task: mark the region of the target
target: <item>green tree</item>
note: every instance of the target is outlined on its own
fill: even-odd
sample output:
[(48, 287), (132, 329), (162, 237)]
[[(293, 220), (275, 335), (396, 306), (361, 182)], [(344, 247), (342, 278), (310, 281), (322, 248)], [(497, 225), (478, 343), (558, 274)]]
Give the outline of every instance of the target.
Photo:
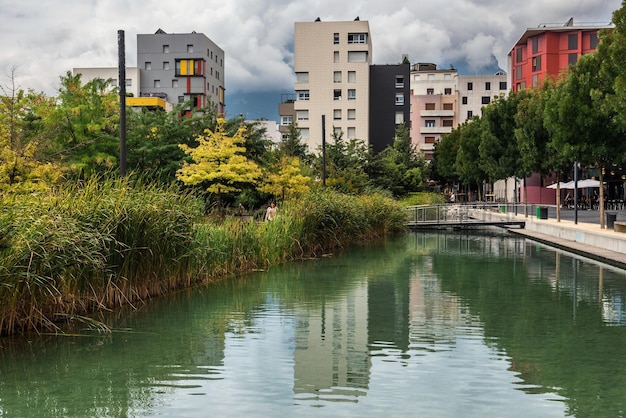
[(42, 118), (54, 105), (53, 100), (32, 91), (26, 92), (18, 88), (15, 83), (14, 73), (12, 73), (9, 86), (0, 87), (1, 94), (0, 99), (0, 190), (18, 190), (29, 191), (47, 188), (61, 180), (63, 173), (62, 167), (49, 161), (46, 156), (48, 145), (47, 137), (42, 126)]
[(481, 186), (482, 182), (488, 178), (488, 174), (484, 171), (480, 162), (480, 147), (484, 130), (482, 118), (475, 116), (460, 126), (461, 133), (459, 143), (459, 147), (455, 164), (455, 169), (462, 183), (467, 185), (476, 184), (480, 194), (482, 189)]
[(55, 139), (55, 155), (75, 176), (110, 171), (118, 166), (119, 156), (119, 106), (118, 97), (114, 90), (110, 89), (110, 80), (94, 79), (82, 86), (80, 74), (74, 76), (68, 71), (65, 77), (61, 77), (61, 85), (57, 99), (58, 104), (46, 119), (48, 133)]
[[(334, 132), (332, 137), (333, 141), (326, 145), (326, 185), (334, 189), (347, 193), (361, 193), (370, 185), (369, 178), (365, 170), (370, 158), (370, 154), (368, 146), (361, 140), (353, 138), (348, 141), (343, 140), (343, 132)], [(313, 163), (315, 174), (318, 178), (322, 178), (322, 158), (321, 154), (315, 157)]]
[(452, 183), (457, 183), (460, 179), (456, 167), (456, 161), (461, 139), (461, 131), (460, 127), (457, 127), (448, 134), (444, 135), (441, 140), (434, 145), (432, 168), (433, 173), (432, 178), (443, 182)]
[(260, 168), (256, 163), (245, 156), (245, 142), (246, 128), (242, 126), (234, 135), (228, 135), (225, 131), (226, 119), (218, 118), (215, 130), (206, 129), (205, 134), (198, 137), (198, 147), (192, 148), (185, 144), (180, 144), (180, 148), (191, 158), (191, 162), (186, 161), (183, 166), (177, 173), (177, 178), (187, 185), (202, 185), (207, 191), (216, 195), (218, 206), (222, 210), (222, 195), (226, 193), (239, 192), (244, 185), (255, 184), (262, 174)]
[(296, 123), (291, 123), (288, 127), (288, 132), (285, 139), (281, 141), (278, 148), (281, 154), (290, 157), (298, 157), (302, 161), (309, 161), (310, 157), (307, 151), (307, 146), (301, 139), (301, 135)]

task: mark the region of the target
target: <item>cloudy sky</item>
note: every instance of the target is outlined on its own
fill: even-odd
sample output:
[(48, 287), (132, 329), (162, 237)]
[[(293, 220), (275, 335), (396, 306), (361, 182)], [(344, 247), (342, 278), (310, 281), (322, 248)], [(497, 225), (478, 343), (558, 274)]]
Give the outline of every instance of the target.
[(269, 96), (277, 104), (280, 100), (280, 92), (293, 92), (293, 29), (295, 21), (312, 21), (319, 17), (324, 21), (361, 19), (369, 21), (373, 47), (373, 60), (375, 64), (397, 63), (407, 53), (411, 62), (432, 62), (442, 67), (453, 65), (479, 75), (496, 64), (507, 71), (506, 54), (527, 27), (535, 27), (542, 23), (564, 23), (572, 16), (577, 23), (609, 23), (615, 10), (621, 7), (621, 0), (528, 0), (521, 2), (494, 0), (356, 0), (348, 1), (326, 0), (140, 0), (0, 0), (0, 37), (2, 44), (0, 51), (0, 86), (8, 85), (13, 68), (18, 87), (56, 95), (60, 77), (75, 67), (117, 67), (117, 30), (125, 30), (126, 64), (136, 66), (136, 34), (152, 34), (160, 28), (169, 33), (187, 33), (193, 31), (204, 33), (226, 52), (225, 64), (227, 115), (244, 113), (251, 118), (267, 116), (258, 114), (258, 110), (246, 109), (246, 98)]

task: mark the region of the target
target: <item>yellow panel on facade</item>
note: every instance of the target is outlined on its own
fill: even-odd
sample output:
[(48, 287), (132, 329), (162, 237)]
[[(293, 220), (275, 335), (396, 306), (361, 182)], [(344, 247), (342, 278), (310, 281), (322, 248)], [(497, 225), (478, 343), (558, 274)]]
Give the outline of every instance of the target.
[(188, 60), (180, 60), (180, 75), (187, 75), (188, 73)]
[(126, 105), (132, 107), (160, 107), (166, 110), (166, 101), (160, 98), (156, 97), (126, 97)]

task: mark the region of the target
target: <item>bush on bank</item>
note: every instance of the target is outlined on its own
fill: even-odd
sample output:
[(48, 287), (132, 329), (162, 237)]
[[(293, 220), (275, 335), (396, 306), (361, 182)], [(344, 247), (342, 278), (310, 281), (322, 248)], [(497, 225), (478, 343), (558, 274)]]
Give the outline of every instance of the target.
[(375, 239), (404, 230), (406, 209), (391, 199), (377, 195), (349, 196), (326, 190), (317, 190), (280, 208), (278, 219), (268, 223), (228, 218), (218, 221), (205, 218), (202, 200), (173, 188), (167, 189), (125, 180), (88, 181), (87, 183), (44, 193), (28, 195), (7, 195), (0, 197), (3, 210), (0, 216), (0, 333), (5, 335), (28, 330), (58, 331), (59, 321), (135, 303), (176, 289), (210, 281), (230, 274), (262, 268), (293, 259), (318, 256), (355, 242)]

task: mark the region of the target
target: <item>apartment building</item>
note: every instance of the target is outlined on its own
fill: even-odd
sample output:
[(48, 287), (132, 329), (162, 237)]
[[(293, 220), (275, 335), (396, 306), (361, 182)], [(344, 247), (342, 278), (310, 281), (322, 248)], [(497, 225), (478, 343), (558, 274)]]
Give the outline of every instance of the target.
[(368, 21), (361, 20), (324, 22), (318, 18), (313, 22), (296, 22), (294, 29), (294, 67), (296, 75), (294, 111), (302, 139), (308, 146), (310, 152), (316, 152), (321, 148), (323, 133), (327, 141), (334, 135), (343, 135), (344, 139), (356, 138), (369, 143), (370, 64), (372, 60), (372, 46)]
[(458, 75), (457, 70), (453, 68), (442, 70), (437, 69), (436, 64), (428, 63), (417, 63), (412, 66), (410, 73), (410, 97), (411, 107), (410, 116), (411, 120), (410, 129), (412, 142), (417, 151), (422, 152), (426, 160), (433, 160), (434, 144), (438, 142), (444, 134), (450, 133), (458, 123), (457, 111), (458, 107)]
[(602, 29), (609, 29), (614, 26), (610, 24), (591, 24), (587, 23), (575, 24), (573, 18), (564, 24), (541, 24), (536, 28), (528, 28), (517, 41), (509, 52), (508, 57), (511, 80), (511, 88), (515, 92), (528, 88), (535, 88), (547, 77), (556, 77), (571, 64), (575, 64), (580, 56), (584, 54), (595, 52), (599, 41), (598, 32)]
[(492, 75), (458, 75), (458, 94), (459, 98), (458, 115), (458, 123), (461, 124), (474, 116), (482, 116), (482, 108), (490, 103), (495, 97), (505, 97), (509, 94), (508, 79), (508, 75), (504, 72), (500, 71)]
[(211, 105), (215, 107), (218, 113), (225, 114), (224, 92), (225, 88), (224, 51), (205, 35), (197, 32), (169, 34), (160, 29), (155, 34), (137, 34), (137, 65), (140, 70), (140, 97), (158, 97), (174, 105), (185, 102), (190, 101), (191, 105), (189, 112), (196, 108), (200, 108)]
[(370, 65), (369, 128), (369, 144), (376, 153), (381, 151), (393, 143), (397, 127), (402, 126), (408, 129), (410, 124), (410, 85), (409, 81), (410, 71), (410, 65), (407, 58), (407, 64), (387, 65)]

